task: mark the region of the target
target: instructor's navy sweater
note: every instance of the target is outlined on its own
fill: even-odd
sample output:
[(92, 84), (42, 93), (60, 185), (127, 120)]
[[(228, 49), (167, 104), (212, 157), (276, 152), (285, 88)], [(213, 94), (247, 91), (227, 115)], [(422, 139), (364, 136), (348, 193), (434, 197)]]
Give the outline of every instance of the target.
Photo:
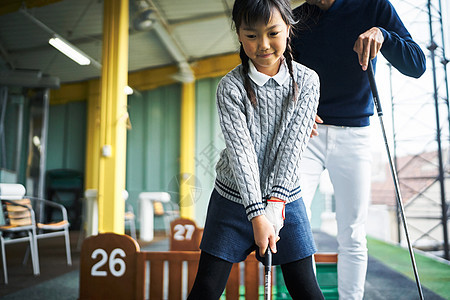
[(318, 115), (324, 120), (324, 124), (342, 126), (360, 127), (369, 125), (369, 117), (374, 113), (374, 107), (367, 75), (362, 69), (359, 63), (357, 54), (353, 50), (353, 46), (359, 35), (373, 27), (381, 28), (384, 38), (381, 52), (388, 61), (403, 74), (417, 78), (424, 74), (426, 62), (425, 57), (419, 46), (415, 43), (394, 9), (390, 2), (386, 0), (336, 0), (332, 7), (326, 11), (321, 11), (316, 7), (305, 4), (295, 9), (295, 14), (300, 17), (309, 10), (314, 12), (307, 21), (301, 20), (293, 42), (295, 60), (317, 72), (320, 79), (320, 98), (318, 110)]

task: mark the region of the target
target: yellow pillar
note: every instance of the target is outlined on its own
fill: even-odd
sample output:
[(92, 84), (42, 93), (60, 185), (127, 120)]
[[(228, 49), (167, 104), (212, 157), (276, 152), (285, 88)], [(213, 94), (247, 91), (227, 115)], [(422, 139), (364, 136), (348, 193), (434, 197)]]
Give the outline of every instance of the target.
[(128, 39), (129, 17), (129, 0), (115, 0), (113, 1), (104, 1), (102, 63), (100, 121), (100, 147), (97, 151), (99, 156), (98, 188), (99, 232), (112, 232), (120, 234), (124, 234), (124, 200), (122, 194), (125, 187), (126, 155), (126, 122), (128, 117), (127, 108), (127, 98), (124, 89), (127, 84), (128, 74)]
[(182, 90), (181, 109), (180, 152), (180, 216), (184, 218), (194, 219), (195, 215), (194, 198), (195, 200), (195, 119), (195, 82), (190, 83), (183, 83)]
[(99, 168), (100, 130), (100, 88), (98, 80), (88, 80), (87, 113), (87, 128), (86, 147), (85, 178), (85, 189), (94, 189), (98, 190), (98, 177)]

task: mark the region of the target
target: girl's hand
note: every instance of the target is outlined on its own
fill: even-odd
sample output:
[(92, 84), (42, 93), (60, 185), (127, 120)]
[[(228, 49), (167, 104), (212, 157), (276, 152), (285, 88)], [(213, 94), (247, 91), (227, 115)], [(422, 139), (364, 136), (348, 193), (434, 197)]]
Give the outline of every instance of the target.
[(277, 252), (276, 246), (277, 238), (273, 226), (267, 219), (265, 215), (262, 215), (255, 217), (251, 220), (253, 228), (255, 243), (259, 248), (260, 256), (263, 257), (265, 253), (268, 246), (269, 246), (272, 252), (275, 253)]
[(322, 124), (323, 122), (323, 121), (317, 114), (315, 118), (315, 123), (313, 125), (312, 131), (310, 135), (310, 139), (311, 138), (315, 136), (318, 136), (319, 134), (317, 130), (318, 126), (317, 124)]
[(284, 225), (285, 213), (285, 201), (282, 200), (274, 197), (271, 197), (271, 198), (267, 200), (267, 205), (265, 208), (265, 215), (267, 220), (272, 224), (275, 231), (275, 235), (279, 238), (279, 233), (281, 229)]

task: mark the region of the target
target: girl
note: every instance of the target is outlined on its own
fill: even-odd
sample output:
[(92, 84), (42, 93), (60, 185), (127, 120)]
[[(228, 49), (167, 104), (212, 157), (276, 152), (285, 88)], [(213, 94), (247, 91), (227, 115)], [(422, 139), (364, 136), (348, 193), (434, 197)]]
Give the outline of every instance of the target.
[(219, 299), (225, 287), (233, 263), (243, 261), (252, 250), (256, 250), (259, 261), (269, 246), (273, 253), (273, 264), (280, 264), (287, 288), (293, 299), (323, 299), (313, 271), (312, 255), (316, 250), (304, 205), (301, 196), (298, 176), (301, 156), (312, 130), (319, 96), (319, 77), (311, 70), (293, 61), (289, 44), (291, 28), (295, 23), (289, 0), (235, 0), (232, 15), (240, 45), (240, 55), (242, 63), (224, 77), (219, 84), (216, 96), (220, 122), (226, 145), (217, 164), (215, 188), (211, 196), (201, 246), (202, 251), (196, 280), (188, 299)]

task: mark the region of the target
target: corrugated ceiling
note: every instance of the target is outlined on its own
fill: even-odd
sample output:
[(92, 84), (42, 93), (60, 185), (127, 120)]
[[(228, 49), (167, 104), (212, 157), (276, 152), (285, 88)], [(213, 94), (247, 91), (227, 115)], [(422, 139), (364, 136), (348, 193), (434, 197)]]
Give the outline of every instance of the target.
[[(26, 3), (28, 13), (99, 62), (101, 62), (102, 44), (102, 24), (103, 0), (65, 0), (61, 1), (49, 0), (29, 0), (24, 2), (16, 0), (5, 0), (0, 6), (0, 70), (11, 69), (26, 69), (39, 70), (50, 76), (59, 77), (62, 83), (80, 81), (100, 76), (100, 70), (92, 66), (79, 66), (48, 44), (50, 33), (34, 23), (19, 10), (12, 12), (4, 13), (19, 2)], [(137, 2), (141, 1), (156, 11), (155, 15), (165, 30), (165, 33), (178, 48), (186, 61), (192, 63), (201, 58), (236, 52), (239, 46), (231, 26), (230, 13), (234, 0), (130, 0), (130, 24), (137, 14), (138, 10)], [(139, 32), (130, 26), (129, 53), (129, 70), (133, 71), (178, 63), (168, 50), (159, 33), (154, 30)]]

